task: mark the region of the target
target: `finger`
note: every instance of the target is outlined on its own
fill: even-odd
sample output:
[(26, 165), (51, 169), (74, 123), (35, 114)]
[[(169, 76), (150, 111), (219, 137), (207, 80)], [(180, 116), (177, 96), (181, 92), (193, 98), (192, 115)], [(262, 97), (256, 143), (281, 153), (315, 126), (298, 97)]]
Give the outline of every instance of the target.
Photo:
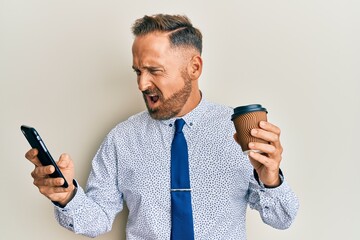
[(259, 125), (260, 127), (261, 128), (265, 130), (273, 133), (279, 136), (280, 136), (281, 132), (280, 128), (273, 124), (269, 122), (263, 121), (261, 121)]
[(267, 157), (268, 156), (263, 155), (263, 154), (251, 151), (249, 153), (249, 157), (254, 161), (256, 161), (260, 163), (266, 167), (266, 168), (270, 170), (274, 170), (278, 169), (279, 163), (276, 161)]
[(26, 151), (25, 158), (27, 159), (35, 165), (38, 166), (42, 166), (41, 162), (40, 161), (37, 156), (38, 156), (38, 150), (36, 148), (32, 148), (34, 149), (30, 149), (27, 153)]
[(250, 142), (249, 145), (248, 145), (251, 150), (257, 150), (263, 153), (265, 153), (269, 155), (272, 155), (276, 153), (276, 150), (275, 146), (268, 144), (261, 143), (255, 142)]
[(41, 187), (45, 187), (43, 186), (50, 187), (61, 187), (64, 183), (64, 179), (60, 178), (53, 178), (48, 177), (44, 178), (38, 178), (34, 179), (34, 185), (40, 188)]
[(50, 165), (46, 166), (43, 166), (35, 167), (34, 171), (32, 173), (32, 177), (35, 178), (42, 178), (46, 177), (54, 172), (55, 170), (54, 166)]
[(38, 188), (40, 193), (44, 195), (53, 201), (56, 201), (60, 199), (62, 197), (56, 195), (60, 193), (66, 193), (71, 191), (71, 190), (67, 188), (47, 186), (41, 186), (39, 187)]
[(279, 165), (282, 159), (282, 151), (283, 151), (282, 147), (278, 148), (275, 147), (275, 146), (268, 144), (254, 142), (250, 142), (252, 143), (249, 143), (249, 148), (252, 150), (256, 150), (262, 154), (259, 154), (267, 157), (271, 159), (271, 161), (276, 161)]
[(259, 138), (267, 142), (275, 143), (279, 142), (279, 135), (276, 134), (272, 132), (266, 130), (260, 129), (252, 129), (251, 131), (251, 135), (257, 138)]
[(71, 159), (69, 155), (65, 153), (61, 154), (61, 155), (57, 163), (57, 165), (61, 168), (65, 168), (69, 167), (69, 166), (71, 163)]

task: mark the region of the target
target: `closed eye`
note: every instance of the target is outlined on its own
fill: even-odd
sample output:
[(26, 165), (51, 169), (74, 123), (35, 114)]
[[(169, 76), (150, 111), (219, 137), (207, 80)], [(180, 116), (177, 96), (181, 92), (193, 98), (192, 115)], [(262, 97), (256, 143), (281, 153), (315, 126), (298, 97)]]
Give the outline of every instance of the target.
[(141, 75), (141, 71), (140, 70), (133, 67), (133, 71), (135, 72), (137, 76), (140, 76)]
[[(154, 67), (143, 67), (144, 71), (145, 71), (151, 74), (152, 75), (156, 75), (164, 71), (163, 70), (162, 68)], [(142, 73), (143, 72), (139, 69), (135, 67), (132, 67), (137, 76), (140, 76)]]
[(152, 67), (148, 68), (149, 73), (154, 75), (160, 73), (161, 71), (161, 69), (157, 68), (150, 68)]

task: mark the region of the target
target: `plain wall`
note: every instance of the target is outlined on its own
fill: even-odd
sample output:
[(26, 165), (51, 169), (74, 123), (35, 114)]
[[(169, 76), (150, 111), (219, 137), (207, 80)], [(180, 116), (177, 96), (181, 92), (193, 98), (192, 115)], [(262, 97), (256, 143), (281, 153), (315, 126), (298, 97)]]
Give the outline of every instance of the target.
[[(248, 239), (302, 240), (307, 239), (360, 239), (358, 215), (360, 215), (359, 172), (360, 167), (358, 154), (360, 113), (360, 56), (360, 1), (338, 0), (316, 0), (290, 1), (286, 0), (232, 1), (153, 1), (35, 0), (0, 0), (0, 128), (1, 194), (0, 239), (86, 239), (60, 227), (54, 219), (52, 204), (33, 186), (30, 174), (34, 167), (23, 157), (29, 146), (19, 128), (22, 123), (37, 127), (55, 159), (63, 152), (69, 153), (75, 161), (76, 177), (81, 185), (85, 186), (92, 158), (110, 129), (133, 114), (145, 109), (141, 95), (137, 88), (136, 77), (131, 68), (132, 63), (131, 46), (133, 38), (130, 29), (134, 20), (146, 14), (165, 13), (186, 14), (204, 35), (204, 68), (200, 83), (204, 95), (208, 100), (234, 107), (251, 103), (261, 103), (269, 110), (268, 119), (282, 128), (282, 142), (284, 149), (282, 168), (288, 181), (299, 197), (301, 206), (296, 220), (290, 229), (281, 232), (263, 224), (257, 212), (249, 210), (247, 223)], [(123, 239), (127, 214), (125, 210), (117, 218), (111, 232), (97, 239)]]

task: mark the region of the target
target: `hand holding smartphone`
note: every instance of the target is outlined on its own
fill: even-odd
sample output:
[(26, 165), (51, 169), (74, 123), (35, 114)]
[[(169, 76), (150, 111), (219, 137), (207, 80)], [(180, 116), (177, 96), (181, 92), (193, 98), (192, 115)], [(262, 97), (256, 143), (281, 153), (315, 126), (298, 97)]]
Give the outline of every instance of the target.
[(61, 187), (68, 188), (68, 184), (65, 178), (58, 167), (56, 163), (52, 157), (45, 144), (35, 128), (24, 125), (21, 125), (21, 130), (24, 135), (31, 146), (32, 148), (36, 148), (38, 151), (38, 158), (43, 166), (53, 165), (55, 169), (55, 170), (52, 174), (48, 175), (53, 178), (57, 178), (60, 177), (64, 179), (64, 183)]

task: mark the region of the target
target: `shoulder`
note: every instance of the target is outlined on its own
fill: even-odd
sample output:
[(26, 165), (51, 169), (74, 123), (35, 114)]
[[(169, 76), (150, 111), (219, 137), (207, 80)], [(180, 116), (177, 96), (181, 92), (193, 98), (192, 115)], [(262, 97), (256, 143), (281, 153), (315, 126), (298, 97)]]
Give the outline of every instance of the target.
[(225, 117), (230, 117), (231, 119), (231, 115), (233, 112), (233, 108), (228, 106), (212, 102), (207, 102), (207, 109), (208, 113)]
[(233, 108), (232, 108), (228, 106), (216, 103), (211, 102), (207, 102), (206, 105), (207, 105), (206, 110), (204, 117), (208, 120), (212, 120), (218, 123), (223, 122), (225, 125), (232, 124), (231, 120), (231, 116), (233, 113)]
[(202, 131), (208, 132), (209, 130), (212, 134), (214, 133), (218, 133), (221, 135), (231, 135), (235, 131), (233, 122), (231, 121), (231, 117), (233, 110), (231, 107), (216, 103), (204, 100), (201, 104), (202, 104), (200, 113), (196, 117), (198, 125)]

